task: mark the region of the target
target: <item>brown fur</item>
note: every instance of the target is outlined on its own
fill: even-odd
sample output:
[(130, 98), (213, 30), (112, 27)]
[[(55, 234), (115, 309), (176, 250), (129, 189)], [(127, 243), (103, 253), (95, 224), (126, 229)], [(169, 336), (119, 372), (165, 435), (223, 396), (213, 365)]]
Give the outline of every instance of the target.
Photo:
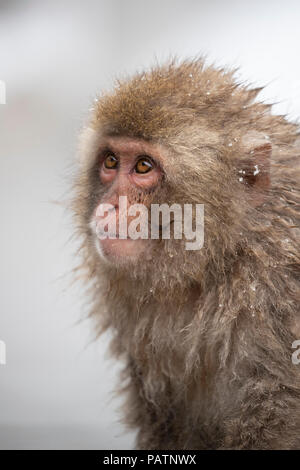
[[(82, 241), (82, 269), (89, 284), (92, 300), (91, 315), (97, 319), (100, 331), (110, 328), (113, 333), (112, 352), (126, 361), (122, 385), (129, 395), (126, 405), (127, 423), (139, 429), (137, 447), (151, 449), (200, 449), (204, 448), (271, 449), (300, 447), (300, 367), (292, 364), (292, 342), (299, 337), (299, 214), (300, 148), (297, 142), (299, 128), (281, 116), (271, 116), (269, 106), (254, 101), (259, 90), (252, 90), (235, 82), (233, 73), (208, 67), (200, 60), (179, 63), (174, 62), (118, 83), (114, 91), (99, 98), (87, 127), (82, 133), (81, 158), (74, 202), (76, 222)], [(90, 217), (103, 193), (95, 168), (98, 147), (103, 135), (131, 136), (149, 141), (162, 148), (165, 156), (165, 184), (162, 190), (142, 197), (152, 202), (205, 203), (205, 244), (200, 251), (185, 251), (181, 240), (159, 241), (153, 244), (153, 251), (141, 262), (132, 265), (115, 267), (102, 263), (96, 252), (89, 227)], [(253, 166), (260, 162), (261, 173), (255, 182)], [(270, 169), (266, 156), (273, 148)], [(245, 170), (243, 182), (238, 179)]]

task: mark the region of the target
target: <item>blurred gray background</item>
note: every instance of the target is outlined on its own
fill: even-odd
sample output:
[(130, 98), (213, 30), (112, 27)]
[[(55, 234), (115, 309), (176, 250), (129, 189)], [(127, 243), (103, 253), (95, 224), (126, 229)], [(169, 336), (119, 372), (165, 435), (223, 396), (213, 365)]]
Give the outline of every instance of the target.
[(0, 0), (0, 79), (6, 82), (7, 104), (0, 104), (0, 195), (1, 199), (0, 268), (0, 340), (5, 341), (7, 349), (7, 365), (0, 365), (0, 448), (43, 449), (125, 449), (133, 447), (134, 435), (121, 426), (118, 408), (123, 400), (114, 398), (112, 393), (117, 383), (119, 365), (105, 356), (108, 337), (92, 342), (91, 325), (88, 321), (77, 323), (84, 313), (83, 292), (80, 285), (68, 287), (72, 277), (69, 272), (76, 263), (73, 253), (76, 246), (68, 240), (73, 231), (70, 218), (61, 206), (53, 203), (68, 198), (69, 180), (75, 160), (77, 135), (96, 92), (111, 87), (115, 76), (123, 76), (159, 61), (166, 60), (173, 54), (183, 57), (205, 54), (209, 61), (221, 65), (240, 66), (239, 77), (258, 86), (269, 84), (260, 97), (269, 102), (276, 102), (274, 112), (287, 114), (294, 119), (300, 115), (300, 1), (294, 0), (151, 0)]

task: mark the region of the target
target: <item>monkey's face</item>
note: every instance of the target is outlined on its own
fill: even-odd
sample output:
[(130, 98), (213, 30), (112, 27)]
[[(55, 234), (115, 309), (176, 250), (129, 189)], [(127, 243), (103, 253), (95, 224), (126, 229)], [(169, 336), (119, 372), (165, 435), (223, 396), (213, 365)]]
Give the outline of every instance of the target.
[[(148, 209), (154, 193), (159, 189), (162, 178), (162, 171), (161, 160), (155, 148), (149, 143), (139, 140), (126, 137), (107, 137), (101, 144), (96, 170), (99, 184), (101, 188), (101, 196), (93, 210), (91, 226), (96, 247), (100, 256), (109, 262), (116, 264), (122, 264), (142, 258), (146, 259), (151, 252), (151, 238), (142, 236), (143, 226), (148, 228)], [(134, 234), (133, 225), (136, 230)]]

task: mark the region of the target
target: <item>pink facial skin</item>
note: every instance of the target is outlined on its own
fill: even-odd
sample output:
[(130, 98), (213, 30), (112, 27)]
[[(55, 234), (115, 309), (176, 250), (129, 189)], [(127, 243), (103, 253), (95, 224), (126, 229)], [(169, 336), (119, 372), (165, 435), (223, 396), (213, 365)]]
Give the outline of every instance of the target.
[[(157, 186), (160, 182), (162, 173), (160, 156), (156, 148), (149, 143), (136, 139), (132, 139), (125, 137), (109, 137), (103, 143), (103, 150), (100, 151), (101, 156), (99, 170), (99, 177), (101, 182), (107, 189), (106, 193), (100, 204), (109, 204), (113, 206), (116, 212), (111, 211), (111, 216), (116, 217), (117, 235), (118, 237), (118, 224), (120, 215), (119, 200), (119, 196), (127, 196), (128, 200), (128, 204), (130, 204), (130, 195), (134, 189), (142, 191), (151, 189)], [(130, 259), (135, 260), (144, 252), (149, 248), (150, 240), (138, 239), (139, 240), (112, 238), (107, 238), (103, 240), (97, 239), (97, 247), (102, 256), (113, 262), (120, 262)], [(94, 217), (96, 224), (102, 218), (96, 215), (99, 204), (95, 211)], [(110, 159), (112, 157), (114, 168), (108, 168), (107, 165), (111, 164)], [(106, 212), (103, 216), (108, 221), (109, 214)], [(147, 172), (139, 172), (139, 170), (143, 170), (147, 167)], [(130, 216), (127, 217), (128, 225), (130, 222)]]

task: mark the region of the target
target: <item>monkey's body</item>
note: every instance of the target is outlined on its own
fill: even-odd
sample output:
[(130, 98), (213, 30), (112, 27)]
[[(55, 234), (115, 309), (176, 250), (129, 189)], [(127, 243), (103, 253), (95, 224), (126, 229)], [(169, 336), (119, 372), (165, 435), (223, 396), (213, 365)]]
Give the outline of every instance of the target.
[[(216, 449), (221, 448), (262, 449), (299, 448), (300, 410), (299, 404), (300, 396), (299, 366), (291, 364), (292, 343), (297, 337), (292, 334), (289, 323), (290, 299), (286, 296), (276, 310), (267, 314), (260, 313), (261, 295), (274, 298), (274, 290), (261, 294), (265, 273), (261, 266), (250, 274), (255, 277), (256, 291), (249, 292), (249, 283), (246, 272), (243, 279), (239, 280), (239, 273), (243, 272), (242, 258), (233, 272), (227, 274), (226, 278), (211, 286), (206, 296), (202, 298), (199, 288), (198, 299), (195, 304), (195, 292), (190, 300), (185, 296), (181, 306), (179, 298), (170, 304), (148, 300), (148, 305), (142, 308), (135, 298), (129, 299), (124, 292), (132, 292), (136, 288), (135, 284), (124, 286), (123, 302), (118, 298), (112, 288), (111, 309), (118, 313), (110, 319), (115, 329), (114, 352), (126, 357), (127, 363), (125, 381), (129, 399), (126, 403), (127, 422), (139, 429), (138, 447), (145, 449)], [(241, 303), (241, 298), (249, 295), (249, 311), (244, 307), (234, 312), (234, 303)], [(277, 321), (276, 315), (280, 312), (281, 319)], [(275, 277), (283, 275), (274, 272)]]
[[(283, 117), (270, 115), (269, 106), (252, 102), (257, 93), (235, 84), (231, 74), (204, 67), (201, 60), (159, 68), (119, 85), (115, 93), (104, 97), (97, 103), (89, 129), (84, 132), (82, 161), (74, 206), (80, 231), (84, 236), (82, 245), (83, 263), (87, 280), (92, 283), (93, 306), (91, 312), (99, 321), (102, 329), (111, 328), (114, 335), (112, 351), (126, 362), (123, 380), (128, 396), (126, 407), (127, 423), (139, 429), (137, 447), (147, 449), (263, 449), (300, 448), (300, 365), (292, 364), (292, 342), (300, 338), (299, 240), (300, 164), (297, 126), (286, 121)], [(152, 240), (151, 251), (132, 260), (109, 263), (98, 256), (89, 223), (99, 200), (111, 191), (111, 186), (96, 185), (97, 150), (105, 134), (121, 140), (124, 136), (156, 146), (162, 156), (164, 176), (151, 192), (142, 191), (130, 193), (132, 201), (157, 202), (205, 203), (205, 246), (197, 252), (184, 250), (182, 240)]]

